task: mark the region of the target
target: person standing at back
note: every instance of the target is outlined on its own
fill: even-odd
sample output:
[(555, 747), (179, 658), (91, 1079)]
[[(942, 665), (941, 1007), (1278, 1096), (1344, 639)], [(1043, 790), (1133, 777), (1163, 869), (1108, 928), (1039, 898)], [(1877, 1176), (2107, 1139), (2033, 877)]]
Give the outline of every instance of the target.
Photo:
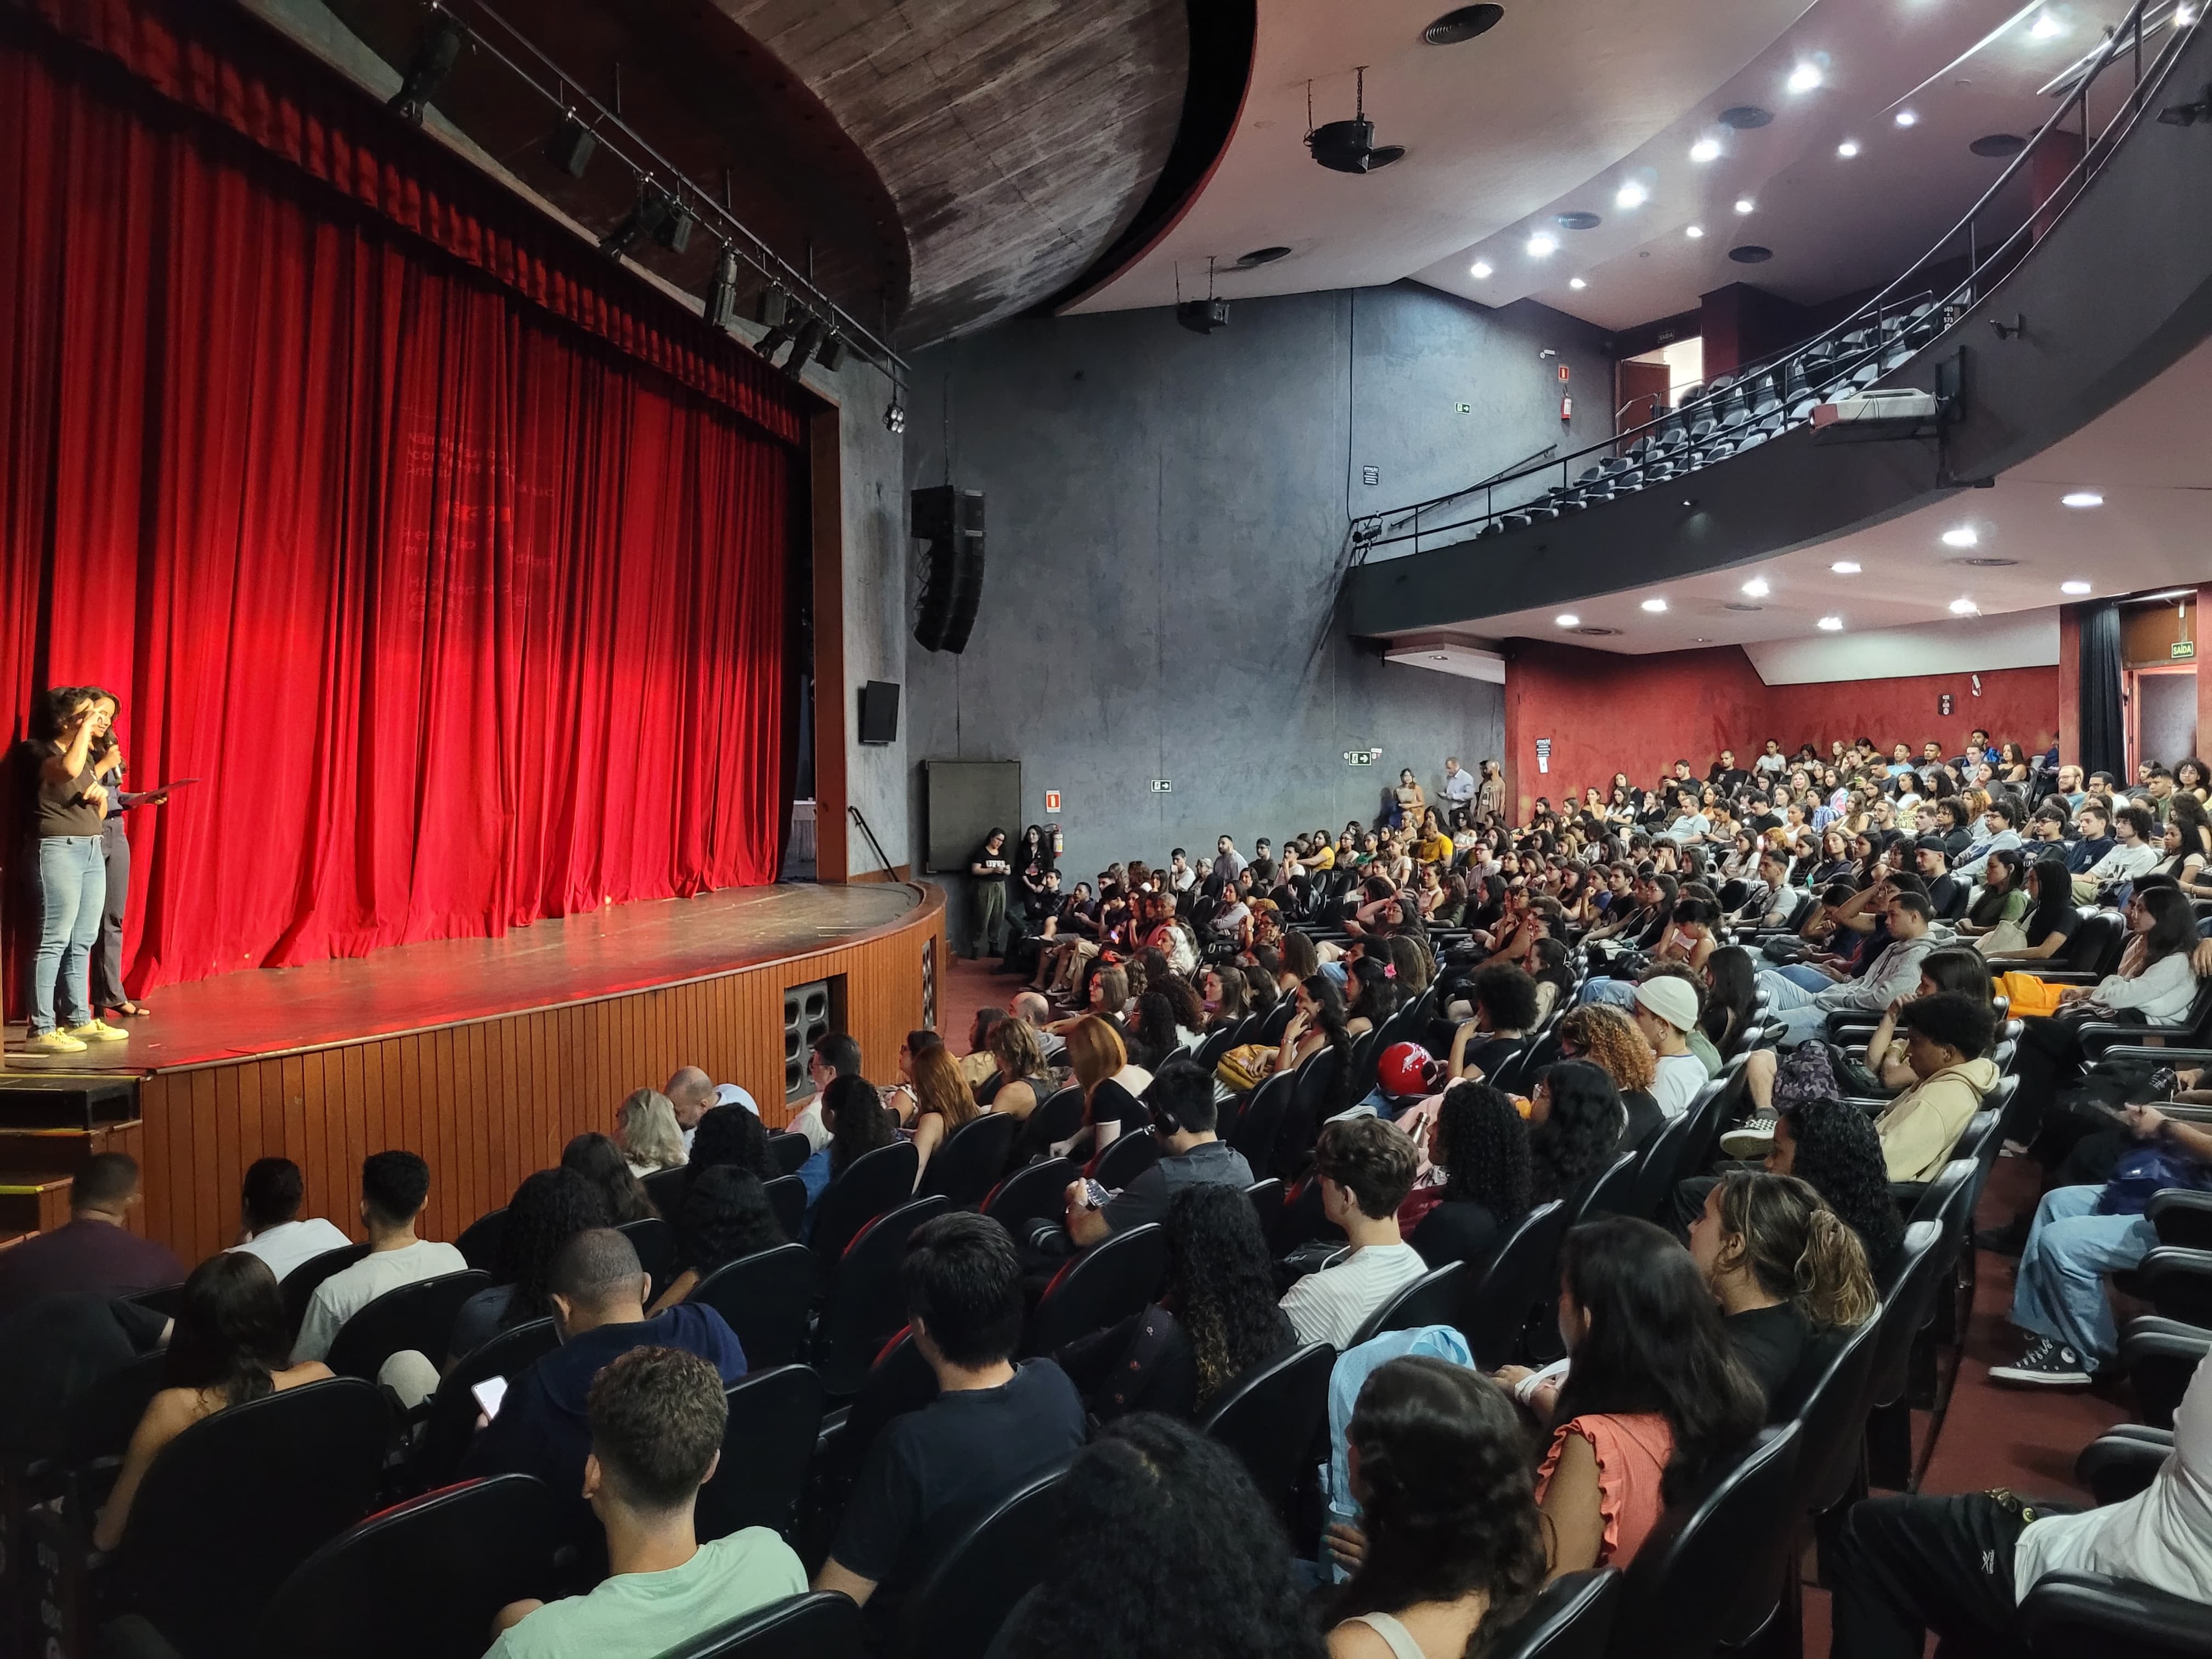
[(345, 1321), (385, 1292), (424, 1279), (466, 1270), (467, 1263), (455, 1246), (419, 1239), (415, 1228), (429, 1194), (429, 1170), (424, 1160), (410, 1152), (393, 1150), (372, 1154), (362, 1163), (360, 1214), (371, 1246), (368, 1256), (324, 1280), (310, 1301), (292, 1354), (293, 1363), (325, 1359)]
[(123, 1153), (100, 1153), (88, 1159), (72, 1182), (70, 1222), (57, 1230), (32, 1237), (0, 1255), (0, 1316), (50, 1295), (80, 1291), (116, 1297), (180, 1282), (185, 1275), (182, 1264), (167, 1247), (128, 1231), (128, 1215), (141, 1200), (139, 1167), (135, 1159)]
[(283, 1158), (263, 1158), (250, 1164), (241, 1186), (241, 1238), (230, 1249), (252, 1255), (264, 1261), (280, 1282), (293, 1270), (316, 1255), (347, 1247), (351, 1241), (331, 1222), (319, 1218), (301, 1220), (298, 1213), (303, 1200), (303, 1178), (297, 1164)]

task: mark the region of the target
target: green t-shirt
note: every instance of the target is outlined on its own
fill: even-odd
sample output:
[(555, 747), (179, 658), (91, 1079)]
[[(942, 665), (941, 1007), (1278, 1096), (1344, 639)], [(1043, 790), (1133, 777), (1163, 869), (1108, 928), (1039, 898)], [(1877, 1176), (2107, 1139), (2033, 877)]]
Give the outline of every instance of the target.
[(789, 1546), (769, 1528), (750, 1528), (702, 1546), (687, 1564), (665, 1571), (610, 1577), (586, 1595), (555, 1601), (529, 1614), (493, 1644), (485, 1659), (602, 1659), (611, 1654), (656, 1655), (767, 1604), (806, 1592), (808, 1586), (802, 1564)]
[(1718, 1075), (1723, 1067), (1723, 1062), (1717, 1050), (1703, 1031), (1693, 1028), (1686, 1036), (1687, 1047), (1705, 1068), (1709, 1079)]

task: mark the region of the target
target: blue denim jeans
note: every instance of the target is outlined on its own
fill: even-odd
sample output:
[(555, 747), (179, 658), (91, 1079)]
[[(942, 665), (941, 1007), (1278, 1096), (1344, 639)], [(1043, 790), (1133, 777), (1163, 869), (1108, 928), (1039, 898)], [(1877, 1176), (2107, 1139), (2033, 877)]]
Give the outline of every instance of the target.
[(2158, 1242), (2154, 1226), (2142, 1215), (2101, 1215), (2094, 1213), (2103, 1188), (2087, 1185), (2057, 1188), (2045, 1195), (2039, 1207), (2017, 1273), (2010, 1321), (2023, 1330), (2063, 1342), (2094, 1364), (2111, 1363), (2118, 1355), (2118, 1336), (2102, 1275), (2136, 1267)]
[(43, 836), (39, 842), (39, 872), (42, 904), (40, 941), (34, 955), (29, 1030), (33, 1037), (55, 1030), (58, 1000), (62, 1024), (74, 1027), (93, 1018), (88, 982), (90, 952), (100, 930), (106, 895), (106, 870), (100, 836)]

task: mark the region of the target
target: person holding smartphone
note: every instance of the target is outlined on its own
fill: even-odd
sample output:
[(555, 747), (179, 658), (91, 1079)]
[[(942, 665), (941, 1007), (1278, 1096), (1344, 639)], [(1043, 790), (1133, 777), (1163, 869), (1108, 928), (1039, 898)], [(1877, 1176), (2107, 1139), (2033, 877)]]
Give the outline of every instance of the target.
[(113, 728), (119, 714), (119, 698), (103, 689), (88, 688), (103, 726), (90, 747), (96, 777), (106, 794), (100, 840), (106, 885), (89, 970), (92, 1007), (130, 1018), (144, 1017), (150, 1010), (128, 997), (123, 984), (122, 960), (123, 928), (130, 888), (131, 847), (121, 814), (135, 807), (165, 804), (167, 793), (130, 793), (124, 787), (127, 763)]
[(36, 712), (34, 736), (27, 742), (36, 827), (36, 866), (41, 906), (40, 937), (33, 960), (27, 1053), (46, 1054), (82, 1053), (90, 1042), (124, 1040), (126, 1033), (98, 1019), (90, 1000), (88, 963), (105, 906), (106, 874), (101, 844), (110, 790), (101, 781), (93, 746), (108, 732), (109, 713), (96, 692), (77, 686), (50, 690)]

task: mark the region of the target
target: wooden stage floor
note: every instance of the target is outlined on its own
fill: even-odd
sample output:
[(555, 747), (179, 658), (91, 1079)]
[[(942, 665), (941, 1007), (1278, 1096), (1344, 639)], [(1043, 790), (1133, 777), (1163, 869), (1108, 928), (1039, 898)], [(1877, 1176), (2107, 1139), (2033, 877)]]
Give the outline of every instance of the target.
[(50, 1057), (17, 1053), (25, 1027), (9, 1025), (7, 1069), (25, 1073), (129, 1075), (283, 1054), (665, 987), (805, 956), (894, 925), (921, 905), (921, 892), (902, 884), (830, 886), (795, 884), (617, 906), (514, 930), (502, 939), (428, 941), (292, 968), (244, 970), (149, 993), (149, 1018), (125, 1022), (130, 1041), (89, 1045), (83, 1054)]

